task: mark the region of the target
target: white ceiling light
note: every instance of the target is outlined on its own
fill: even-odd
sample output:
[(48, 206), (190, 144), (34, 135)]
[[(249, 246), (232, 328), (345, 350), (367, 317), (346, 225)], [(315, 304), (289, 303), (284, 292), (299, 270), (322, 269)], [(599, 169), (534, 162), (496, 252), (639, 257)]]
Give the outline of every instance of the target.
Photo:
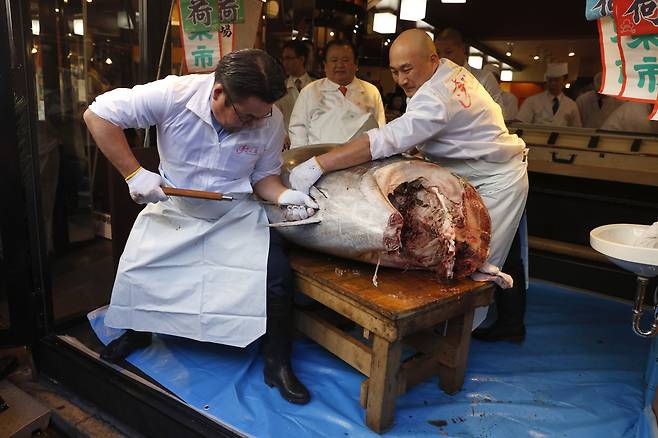
[(402, 0), (400, 10), (400, 19), (405, 20), (414, 21), (421, 20), (425, 18), (426, 12), (426, 0)]
[(566, 83), (565, 86), (565, 88), (568, 88), (566, 89), (570, 88), (571, 84), (570, 83)]
[(513, 77), (513, 73), (512, 70), (502, 70), (500, 74), (500, 77), (501, 81), (508, 82), (512, 81)]
[(330, 31), (329, 35), (332, 37), (336, 34), (332, 31)]
[(399, 8), (399, 0), (380, 0), (375, 7), (376, 10), (388, 10), (397, 11)]
[(510, 51), (508, 51), (504, 54), (509, 57), (513, 56), (512, 55), (512, 52)]
[(483, 64), (483, 60), (482, 56), (478, 55), (470, 55), (468, 58), (468, 65), (476, 69), (481, 69)]
[(33, 19), (31, 20), (32, 30), (32, 34), (38, 36), (40, 33), (40, 24), (38, 19)]
[(575, 56), (575, 52), (572, 51), (568, 53), (568, 56), (571, 57)]
[(374, 14), (373, 29), (376, 32), (382, 34), (391, 34), (396, 32), (397, 24), (397, 16), (389, 12), (378, 12)]
[(541, 58), (537, 55), (536, 55), (534, 56), (533, 57), (534, 60), (538, 60)]
[(73, 19), (73, 30), (76, 35), (84, 35), (84, 28), (83, 19), (79, 18), (75, 18), (77, 19)]
[(38, 51), (39, 50), (35, 47), (34, 46), (31, 50), (32, 55), (33, 54), (36, 54)]
[(113, 63), (112, 62), (111, 58), (108, 57), (105, 61), (105, 63), (109, 65)]

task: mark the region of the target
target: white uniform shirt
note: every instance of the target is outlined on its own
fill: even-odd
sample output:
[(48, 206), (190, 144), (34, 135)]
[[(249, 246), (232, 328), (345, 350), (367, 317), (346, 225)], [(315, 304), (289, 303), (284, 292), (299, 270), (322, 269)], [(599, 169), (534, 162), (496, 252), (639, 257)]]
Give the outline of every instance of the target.
[(297, 88), (295, 83), (298, 78), (301, 83), (301, 88), (303, 88), (312, 82), (313, 78), (306, 73), (303, 76), (297, 77), (289, 76), (286, 81), (287, 92), (285, 96), (284, 96), (275, 103), (282, 113), (284, 118), (284, 129), (287, 131), (290, 121), (290, 117), (300, 92)]
[(347, 87), (347, 92), (345, 96), (339, 90), (339, 85), (325, 78), (313, 82), (303, 89), (298, 98), (291, 116), (289, 128), (289, 134), (292, 148), (313, 144), (328, 143), (344, 143), (350, 140), (362, 127), (368, 118), (375, 120), (373, 126), (382, 126), (386, 123), (383, 104), (380, 93), (374, 85), (356, 78)]
[(522, 104), (517, 116), (518, 120), (527, 123), (558, 126), (580, 127), (582, 126), (578, 108), (575, 102), (562, 93), (557, 97), (559, 102), (559, 107), (557, 112), (553, 115), (553, 99), (555, 96), (546, 91), (545, 91), (529, 97)]
[(604, 130), (641, 133), (658, 134), (658, 121), (647, 120), (652, 110), (652, 104), (630, 101), (624, 103), (615, 110), (607, 119), (600, 128)]
[(516, 109), (510, 113), (507, 112), (507, 107), (503, 91), (492, 73), (489, 71), (474, 68), (467, 63), (463, 67), (469, 71), (480, 83), (491, 96), (496, 103), (500, 106), (503, 113), (504, 120), (512, 120), (516, 114)]
[(594, 91), (589, 91), (582, 94), (575, 100), (578, 107), (583, 127), (588, 128), (593, 128), (597, 129), (601, 127), (606, 120), (623, 102), (611, 96), (601, 95)]
[(501, 109), (471, 73), (443, 57), (434, 75), (418, 89), (408, 102), (407, 110), (402, 116), (390, 122), (382, 128), (368, 131), (372, 159), (378, 159), (407, 151), (416, 146), (430, 157), (463, 160), (484, 160), (490, 162), (506, 162), (523, 151), (526, 145), (518, 136), (509, 133), (504, 122)]
[(517, 97), (513, 94), (506, 91), (502, 91), (501, 96), (502, 99), (501, 106), (505, 120), (513, 120), (517, 118), (518, 110), (518, 101)]
[(102, 118), (122, 128), (146, 128), (156, 124), (161, 174), (176, 187), (226, 193), (252, 193), (252, 185), (267, 176), (279, 174), (281, 163), (281, 150), (284, 137), (283, 118), (278, 108), (273, 108), (272, 116), (256, 122), (252, 127), (232, 132), (224, 131), (220, 143), (217, 132), (212, 123), (210, 105), (211, 91), (214, 84), (214, 74), (173, 76), (143, 85), (137, 85), (131, 89), (119, 88), (98, 96), (88, 109)]

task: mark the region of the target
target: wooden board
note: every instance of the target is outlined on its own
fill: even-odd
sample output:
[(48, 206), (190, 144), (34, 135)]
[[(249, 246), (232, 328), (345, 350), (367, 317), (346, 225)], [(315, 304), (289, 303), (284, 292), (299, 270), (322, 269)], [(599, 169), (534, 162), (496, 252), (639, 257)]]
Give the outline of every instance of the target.
[(492, 284), (478, 282), (468, 279), (440, 282), (435, 279), (433, 273), (428, 271), (406, 271), (390, 268), (380, 268), (378, 274), (378, 288), (372, 282), (375, 266), (334, 257), (306, 250), (295, 248), (290, 255), (291, 267), (297, 273), (311, 278), (319, 283), (343, 295), (358, 304), (392, 320), (402, 319), (439, 308), (463, 299), (464, 295), (489, 295), (493, 289)]

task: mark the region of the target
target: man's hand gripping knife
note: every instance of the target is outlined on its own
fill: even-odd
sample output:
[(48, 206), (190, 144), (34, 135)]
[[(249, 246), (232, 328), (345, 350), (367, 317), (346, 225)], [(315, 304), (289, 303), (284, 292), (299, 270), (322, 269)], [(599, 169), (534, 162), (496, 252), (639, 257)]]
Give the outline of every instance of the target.
[(125, 178), (128, 185), (131, 198), (137, 203), (141, 204), (154, 203), (168, 199), (161, 187), (164, 185), (164, 180), (159, 174), (148, 171), (140, 166), (139, 168)]

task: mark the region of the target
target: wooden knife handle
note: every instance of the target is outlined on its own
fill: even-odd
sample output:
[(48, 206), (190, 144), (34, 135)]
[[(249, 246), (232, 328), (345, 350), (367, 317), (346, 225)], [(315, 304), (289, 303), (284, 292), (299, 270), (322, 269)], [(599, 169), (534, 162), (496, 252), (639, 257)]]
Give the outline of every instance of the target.
[(217, 192), (211, 192), (177, 188), (167, 187), (163, 187), (162, 189), (165, 194), (169, 196), (174, 196), (196, 198), (200, 199), (215, 200), (225, 200), (230, 201), (234, 199), (229, 196), (225, 196), (221, 193)]

